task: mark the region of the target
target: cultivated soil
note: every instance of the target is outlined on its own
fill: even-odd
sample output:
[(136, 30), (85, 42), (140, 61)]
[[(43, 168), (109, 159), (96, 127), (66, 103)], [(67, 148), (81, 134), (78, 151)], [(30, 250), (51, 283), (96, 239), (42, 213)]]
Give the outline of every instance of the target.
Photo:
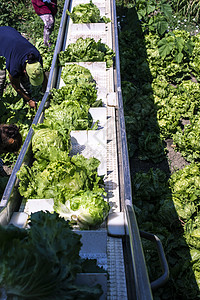
[(180, 169), (182, 169), (188, 164), (189, 164), (182, 156), (180, 152), (175, 151), (175, 145), (173, 145), (173, 139), (169, 139), (165, 141), (166, 143), (166, 147), (168, 152), (165, 159), (162, 162), (158, 163), (154, 163), (151, 161), (142, 161), (140, 160), (136, 157), (131, 159), (130, 161), (130, 165), (131, 173), (134, 174), (138, 172), (148, 172), (150, 168), (154, 169), (158, 168), (165, 172), (169, 175), (176, 171)]

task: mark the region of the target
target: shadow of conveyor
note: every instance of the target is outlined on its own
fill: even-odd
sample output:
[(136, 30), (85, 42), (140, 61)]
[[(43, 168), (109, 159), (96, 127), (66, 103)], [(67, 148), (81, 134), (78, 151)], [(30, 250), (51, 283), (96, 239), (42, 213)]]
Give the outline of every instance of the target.
[[(167, 142), (160, 138), (160, 130), (157, 119), (157, 107), (154, 101), (152, 86), (153, 77), (149, 68), (144, 34), (143, 33), (134, 7), (130, 8), (122, 4), (117, 6), (118, 21), (119, 29), (119, 43), (122, 89), (129, 155), (132, 180), (133, 202), (138, 224), (140, 230), (150, 232), (158, 236), (162, 242), (168, 263), (169, 267), (170, 277), (168, 281), (164, 286), (153, 292), (154, 299), (197, 299), (199, 296), (199, 289), (194, 275), (192, 259), (189, 247), (184, 238), (184, 223), (177, 214), (172, 198), (172, 193), (168, 181), (172, 174), (172, 170), (166, 150)], [(151, 282), (158, 278), (162, 274), (157, 253), (152, 244), (148, 241), (142, 239), (143, 247), (150, 280)], [(129, 295), (132, 287), (128, 285)], [(181, 168), (185, 165), (182, 163)]]

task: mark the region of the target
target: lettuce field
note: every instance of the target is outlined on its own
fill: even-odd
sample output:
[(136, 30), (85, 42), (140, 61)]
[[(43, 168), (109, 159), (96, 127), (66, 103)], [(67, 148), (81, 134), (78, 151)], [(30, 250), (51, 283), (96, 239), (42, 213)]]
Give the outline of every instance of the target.
[[(10, 0), (12, 1), (2, 1), (0, 11), (0, 26), (11, 26), (17, 30), (33, 44), (34, 44), (41, 54), (43, 59), (43, 63), (45, 72), (49, 73), (53, 55), (54, 49), (58, 32), (60, 21), (62, 14), (63, 1), (58, 0), (58, 12), (56, 17), (54, 30), (51, 36), (52, 46), (49, 48), (43, 44), (43, 21), (36, 15), (31, 2), (26, 0), (20, 1)], [(24, 141), (27, 134), (35, 114), (34, 110), (30, 109), (29, 105), (23, 103), (23, 101), (17, 94), (11, 85), (7, 75), (6, 83), (6, 87), (4, 92), (2, 101), (0, 103), (0, 117), (1, 123), (13, 123), (18, 125)], [(10, 167), (15, 163), (18, 153), (14, 154), (6, 154), (2, 155), (5, 165)], [(39, 101), (43, 98), (43, 94), (38, 87), (32, 87), (32, 96)]]
[[(200, 199), (200, 145), (199, 141), (200, 127), (200, 60), (199, 55), (200, 43), (198, 10), (197, 1), (139, 1), (118, 1), (118, 20), (122, 87), (129, 154), (132, 178), (133, 201), (139, 228), (158, 235), (163, 244), (169, 266), (170, 276), (168, 283), (153, 294), (154, 299), (198, 299), (200, 295), (200, 215), (199, 211)], [(161, 273), (156, 252), (148, 242), (144, 240), (143, 245), (151, 282), (155, 280)]]

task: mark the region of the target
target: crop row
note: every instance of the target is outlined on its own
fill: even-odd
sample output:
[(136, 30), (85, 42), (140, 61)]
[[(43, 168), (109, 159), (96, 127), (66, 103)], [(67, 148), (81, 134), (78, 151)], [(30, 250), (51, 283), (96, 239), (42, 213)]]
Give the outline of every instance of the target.
[[(199, 70), (199, 62), (200, 36), (185, 30), (178, 30), (171, 26), (169, 31), (169, 21), (175, 13), (167, 3), (152, 0), (144, 3), (140, 1), (131, 1), (126, 5), (118, 5), (121, 70), (124, 106), (132, 179), (133, 201), (138, 223), (140, 229), (157, 234), (162, 241), (169, 266), (170, 278), (167, 284), (154, 293), (155, 299), (198, 299), (200, 282), (199, 264), (200, 250), (200, 224), (199, 205), (200, 197), (199, 135), (200, 131), (199, 122), (199, 89), (200, 85)], [(151, 281), (155, 280), (161, 273), (156, 252), (147, 241), (143, 241), (144, 250)], [(147, 5), (149, 10), (144, 10)], [(160, 28), (160, 22), (164, 22)]]

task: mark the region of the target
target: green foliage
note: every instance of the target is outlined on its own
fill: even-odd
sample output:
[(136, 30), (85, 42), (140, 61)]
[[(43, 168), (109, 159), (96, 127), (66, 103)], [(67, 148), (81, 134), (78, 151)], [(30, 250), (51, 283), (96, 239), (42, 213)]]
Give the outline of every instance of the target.
[(24, 103), (23, 99), (19, 97), (14, 89), (9, 85), (4, 93), (2, 98), (3, 102), (3, 108), (0, 113), (0, 117), (1, 123), (14, 124), (18, 125), (20, 129), (20, 133), (22, 134), (23, 140), (24, 141), (29, 129), (35, 114), (35, 110), (31, 109), (29, 105)]
[[(200, 188), (199, 165), (193, 164), (177, 172), (173, 173), (169, 180), (165, 173), (159, 169), (150, 169), (147, 173), (139, 172), (132, 177), (133, 199), (137, 218), (142, 230), (154, 233), (159, 237), (162, 242), (170, 269), (170, 278), (168, 282), (165, 286), (154, 293), (154, 299), (171, 299), (177, 295), (181, 295), (183, 299), (193, 299), (197, 298), (198, 293), (194, 273), (197, 281), (199, 277), (198, 257), (199, 259), (199, 232), (198, 228), (199, 220), (199, 204)], [(158, 276), (159, 268), (156, 251), (148, 240), (143, 240), (143, 247), (151, 280), (155, 280)], [(190, 252), (187, 246), (190, 245)]]
[(180, 219), (184, 221), (188, 221), (198, 212), (200, 195), (200, 179), (199, 172), (200, 168), (199, 164), (190, 164), (183, 169), (173, 173), (169, 181), (172, 193), (172, 198), (177, 212)]
[(79, 4), (73, 7), (72, 13), (70, 13), (67, 9), (67, 14), (69, 15), (73, 22), (74, 23), (102, 23), (102, 22), (106, 23), (110, 22), (110, 19), (105, 17), (106, 16), (101, 17), (100, 15), (100, 11), (96, 5), (90, 0), (90, 2), (85, 4)]
[(120, 46), (120, 60), (121, 72), (124, 80), (128, 80), (134, 83), (138, 86), (140, 83), (147, 82), (151, 82), (151, 77), (152, 79), (147, 61), (146, 47), (143, 39), (138, 33), (131, 30), (127, 31), (127, 30), (121, 32), (119, 36)]
[(198, 82), (200, 82), (200, 56), (199, 58), (200, 52), (200, 34), (195, 35), (197, 36), (192, 36), (192, 38), (191, 38), (194, 45), (194, 47), (191, 59), (190, 60), (189, 65), (191, 69), (192, 75), (193, 73)]
[[(132, 173), (133, 203), (140, 229), (157, 234), (162, 241), (169, 267), (170, 275), (169, 281), (161, 288), (153, 293), (154, 299), (197, 299), (199, 295), (200, 278), (199, 265), (199, 181), (199, 151), (198, 147), (199, 133), (198, 125), (199, 113), (199, 85), (200, 81), (199, 72), (199, 34), (196, 34), (195, 21), (190, 27), (186, 21), (190, 16), (181, 19), (179, 12), (164, 17), (169, 26), (160, 30), (156, 19), (162, 11), (158, 9), (162, 1), (123, 1), (118, 9), (119, 21), (120, 62), (122, 82), (122, 89), (129, 154), (133, 168)], [(138, 167), (133, 164), (141, 159), (156, 155), (156, 147), (166, 139), (170, 139), (174, 146), (188, 161), (195, 162), (181, 170), (173, 172), (168, 183), (165, 175), (161, 171), (165, 161), (154, 160), (154, 169), (145, 173), (139, 172), (133, 174)], [(156, 280), (161, 274), (156, 251), (149, 241), (143, 240), (143, 248), (151, 281)], [(134, 12), (134, 7), (138, 14), (143, 32), (139, 28)], [(145, 169), (149, 167), (149, 159), (146, 163), (139, 161), (138, 165)], [(178, 1), (171, 1), (171, 5), (175, 6)], [(157, 166), (161, 166), (158, 172), (154, 170)], [(193, 5), (196, 1), (190, 1), (189, 5)], [(180, 31), (174, 28), (183, 28)]]
[(163, 59), (170, 55), (178, 64), (182, 62), (182, 60), (186, 60), (190, 57), (191, 57), (194, 45), (193, 44), (188, 33), (187, 40), (186, 38), (186, 34), (177, 31), (173, 33), (170, 32), (163, 38), (158, 42), (158, 45), (159, 53)]
[(54, 207), (56, 212), (62, 217), (66, 220), (68, 220), (73, 223), (78, 225), (80, 229), (91, 229), (98, 228), (104, 220), (108, 215), (110, 208), (109, 206), (100, 193), (99, 194), (93, 191), (84, 191), (79, 193), (72, 198), (69, 198), (63, 202), (58, 200), (56, 202)]
[(43, 60), (43, 68), (45, 72), (48, 71), (50, 71), (51, 63), (52, 65), (53, 54), (54, 44), (49, 50), (49, 47), (44, 45), (43, 38), (37, 38), (35, 42), (35, 47), (37, 48), (41, 55)]
[(40, 163), (44, 160), (51, 161), (55, 159), (55, 158), (58, 159), (58, 157), (62, 157), (64, 151), (67, 153), (69, 153), (71, 147), (69, 134), (68, 134), (67, 130), (65, 131), (63, 135), (58, 131), (59, 130), (49, 128), (42, 124), (42, 125), (38, 124), (40, 125), (34, 127), (35, 132), (33, 136), (32, 143), (32, 148), (34, 156)]
[(142, 0), (136, 0), (135, 3), (135, 8), (137, 12), (138, 16), (138, 19), (141, 20), (141, 27), (142, 25), (144, 31), (153, 32), (158, 34), (162, 36), (166, 31), (168, 28), (168, 22), (172, 15), (172, 10), (170, 4), (165, 0), (158, 1), (152, 0), (148, 1)]
[(1, 1), (0, 16), (0, 26), (9, 26), (13, 27), (17, 29), (21, 22), (24, 22), (27, 17), (28, 13), (27, 12), (27, 8), (28, 6), (30, 10), (31, 3), (30, 5), (30, 1), (24, 0), (26, 1), (19, 0), (21, 1), (12, 0), (10, 1)]
[[(167, 81), (172, 83), (175, 85), (181, 83), (181, 81), (191, 78), (191, 73), (192, 71), (190, 67), (190, 61), (192, 61), (193, 53), (191, 52), (192, 48), (187, 46), (193, 45), (193, 41), (190, 41), (190, 35), (186, 32), (175, 30), (173, 32), (176, 38), (180, 39), (182, 42), (184, 38), (184, 45), (180, 57), (178, 54), (180, 49), (178, 50), (177, 46), (175, 46), (173, 37), (171, 37), (171, 32), (170, 34), (166, 34), (166, 38), (160, 39), (154, 35), (150, 34), (145, 36), (146, 46), (147, 47), (148, 59), (149, 68), (153, 77), (155, 78), (158, 76), (164, 76)], [(163, 57), (160, 55), (158, 46), (160, 42), (160, 46), (164, 43), (163, 50), (161, 47), (161, 53)], [(173, 39), (173, 43), (169, 44), (168, 48), (167, 41), (171, 42), (169, 41)], [(178, 63), (175, 58), (182, 60)], [(168, 52), (166, 53), (166, 48)], [(165, 54), (169, 53), (168, 55)]]
[[(1, 256), (5, 258), (0, 261), (0, 285), (5, 289), (7, 296), (17, 300), (24, 300), (28, 298), (33, 300), (45, 299), (59, 300), (70, 299), (96, 299), (103, 293), (99, 285), (91, 288), (84, 286), (79, 286), (75, 284), (76, 275), (83, 270), (90, 269), (85, 267), (91, 263), (87, 260), (86, 262), (80, 258), (79, 253), (82, 245), (80, 241), (81, 236), (73, 232), (67, 222), (61, 218), (56, 213), (52, 214), (43, 212), (38, 212), (30, 215), (29, 228), (26, 230), (10, 225), (4, 227), (0, 227), (0, 250)], [(92, 269), (98, 272), (99, 268), (91, 261)]]
[(190, 162), (199, 161), (200, 159), (200, 147), (199, 143), (200, 133), (200, 126), (199, 113), (192, 118), (190, 118), (190, 124), (184, 126), (184, 130), (183, 132), (180, 128), (173, 136), (173, 140), (177, 147), (177, 151), (180, 151), (182, 155), (186, 158), (186, 160)]
[(150, 201), (148, 202), (154, 203), (158, 200), (165, 194), (167, 194), (169, 190), (169, 186), (168, 186), (166, 173), (165, 173), (159, 169), (157, 169), (153, 170), (152, 168), (146, 173), (139, 172), (134, 175), (132, 180), (133, 188), (133, 197), (136, 202), (137, 200), (137, 206), (138, 204), (142, 205), (143, 200), (146, 201)]
[[(52, 46), (50, 49), (43, 44), (43, 30), (44, 24), (40, 17), (36, 15), (30, 0), (23, 0), (17, 1), (15, 0), (9, 1), (1, 1), (0, 14), (0, 26), (10, 26), (16, 29), (33, 44), (34, 44), (41, 54), (43, 59), (44, 70), (49, 72), (52, 60), (54, 48), (56, 41), (62, 13), (62, 9), (64, 4), (63, 0), (58, 0), (58, 12), (56, 16), (54, 30), (51, 36)], [(0, 104), (0, 119), (1, 123), (14, 123), (18, 125), (24, 141), (29, 129), (35, 114), (35, 111), (28, 106), (23, 104), (23, 100), (19, 98), (15, 91), (9, 83), (8, 75), (6, 81), (6, 87), (3, 96), (3, 100)], [(16, 161), (18, 154), (3, 154), (4, 163), (9, 166), (13, 165)], [(32, 87), (32, 97), (41, 100), (44, 94), (39, 90)], [(0, 69), (4, 68), (4, 62), (1, 61), (3, 64)]]
[(109, 204), (104, 200), (103, 195), (106, 195), (102, 179), (97, 173), (97, 168), (100, 162), (95, 157), (88, 159), (80, 155), (75, 155), (70, 157), (63, 152), (63, 156), (58, 157), (52, 154), (51, 159), (46, 165), (44, 161), (35, 161), (32, 167), (24, 166), (21, 168), (17, 175), (20, 180), (19, 189), (20, 194), (26, 199), (33, 198), (38, 199), (45, 198), (43, 199), (53, 198), (55, 206), (54, 209), (73, 224), (78, 224), (81, 228), (86, 229), (97, 227), (99, 225), (103, 222), (109, 211)]
[(89, 38), (89, 37), (84, 39), (81, 37), (74, 43), (70, 43), (67, 47), (65, 51), (61, 51), (58, 56), (59, 56), (59, 61), (62, 66), (67, 62), (80, 62), (80, 61), (84, 62), (97, 61), (102, 62), (100, 61), (105, 61), (107, 67), (111, 67), (113, 64), (113, 60), (114, 54), (113, 50), (99, 40), (97, 43), (93, 38)]
[(56, 129), (70, 132), (72, 130), (86, 130), (91, 129), (93, 119), (89, 111), (90, 106), (88, 105), (83, 105), (85, 104), (80, 105), (78, 101), (74, 100), (70, 100), (68, 101), (64, 101), (59, 105), (51, 105), (51, 107), (47, 109), (46, 108), (45, 115), (44, 124), (48, 126), (49, 127), (54, 128)]
[[(70, 84), (74, 85), (79, 84), (91, 83), (95, 84), (94, 80), (89, 69), (86, 68), (77, 64), (67, 64), (62, 68), (61, 77), (65, 84)], [(60, 52), (59, 57), (62, 57), (62, 55)]]
[(193, 1), (185, 0), (176, 0), (174, 1), (170, 1), (170, 2), (172, 6), (174, 11), (179, 14), (188, 19), (188, 21), (191, 21), (194, 17), (197, 23), (199, 20), (199, 15), (200, 11), (199, 2), (198, 0), (191, 0)]
[(95, 106), (95, 102), (97, 102), (100, 104), (102, 104), (97, 101), (97, 89), (95, 85), (93, 83), (87, 82), (81, 84), (77, 82), (77, 84), (71, 84), (69, 83), (62, 87), (58, 89), (53, 88), (51, 91), (51, 103), (54, 104), (60, 104), (64, 101), (69, 101), (74, 100), (72, 101), (77, 101), (81, 104), (87, 104), (85, 105)]
[(142, 160), (151, 160), (155, 163), (157, 163), (163, 161), (166, 155), (166, 152), (165, 145), (161, 138), (159, 134), (155, 132), (151, 132), (143, 131), (139, 137), (138, 141), (139, 143), (138, 152), (139, 150), (139, 159)]
[(172, 138), (173, 134), (177, 132), (181, 131), (181, 119), (185, 119), (192, 118), (192, 116), (197, 114), (199, 110), (199, 83), (192, 82), (191, 80), (184, 81), (176, 87), (168, 83), (165, 79), (159, 77), (153, 81), (152, 87), (154, 95), (154, 100), (157, 107), (157, 118), (161, 134), (165, 138)]

